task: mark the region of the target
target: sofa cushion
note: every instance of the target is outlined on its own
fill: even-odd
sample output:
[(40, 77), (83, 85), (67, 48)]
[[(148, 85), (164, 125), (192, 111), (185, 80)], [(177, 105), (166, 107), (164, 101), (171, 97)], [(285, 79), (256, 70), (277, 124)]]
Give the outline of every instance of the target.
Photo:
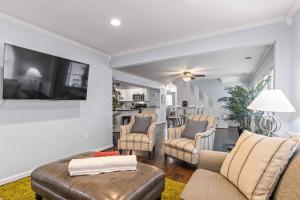
[(194, 120), (188, 119), (187, 122), (186, 126), (181, 136), (181, 137), (190, 139), (194, 140), (195, 139), (195, 135), (200, 132), (205, 132), (206, 128), (207, 128), (208, 122), (207, 120), (203, 121)]
[(277, 186), (274, 195), (274, 200), (299, 200), (300, 198), (300, 149), (297, 149), (297, 150), (292, 159), (291, 160), (283, 173)]
[(249, 199), (254, 200), (269, 199), (278, 181), (279, 177), (296, 149), (298, 143), (298, 139), (294, 139), (272, 138), (245, 131), (238, 140), (234, 149), (226, 157), (221, 168), (221, 174), (229, 180), (233, 184)]
[(214, 172), (202, 169), (199, 169), (195, 171), (181, 194), (181, 199), (184, 200), (247, 200), (247, 198), (232, 184), (225, 178), (219, 174)]
[(164, 141), (164, 145), (169, 147), (184, 151), (185, 152), (191, 153), (193, 154), (197, 154), (198, 152), (195, 147), (194, 142), (195, 141), (187, 138), (178, 138), (176, 139), (172, 139)]
[(141, 117), (139, 116), (135, 116), (135, 123), (133, 125), (131, 132), (140, 133), (147, 133), (148, 129), (151, 124), (152, 117), (150, 116)]

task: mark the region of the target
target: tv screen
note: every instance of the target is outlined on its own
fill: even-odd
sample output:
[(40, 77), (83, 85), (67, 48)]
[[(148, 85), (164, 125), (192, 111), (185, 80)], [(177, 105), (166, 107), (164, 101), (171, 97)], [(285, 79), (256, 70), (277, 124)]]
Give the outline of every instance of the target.
[(3, 91), (3, 99), (34, 99), (57, 100), (86, 100), (88, 81), (89, 65), (82, 63), (51, 55), (8, 44), (5, 44), (4, 53), (4, 68)]

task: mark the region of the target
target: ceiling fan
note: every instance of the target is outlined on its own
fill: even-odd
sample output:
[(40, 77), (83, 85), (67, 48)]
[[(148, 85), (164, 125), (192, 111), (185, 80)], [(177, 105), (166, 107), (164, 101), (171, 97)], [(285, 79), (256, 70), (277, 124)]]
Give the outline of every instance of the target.
[(181, 79), (187, 82), (191, 80), (194, 80), (201, 77), (205, 77), (205, 75), (203, 74), (194, 74), (191, 72), (186, 71), (181, 74), (178, 74), (176, 75), (181, 77), (178, 79)]

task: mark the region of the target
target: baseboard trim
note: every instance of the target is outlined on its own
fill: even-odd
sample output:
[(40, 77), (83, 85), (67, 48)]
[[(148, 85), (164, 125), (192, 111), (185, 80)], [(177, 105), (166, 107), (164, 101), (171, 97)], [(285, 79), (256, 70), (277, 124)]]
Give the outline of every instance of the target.
[(106, 146), (95, 149), (92, 151), (101, 151), (106, 150), (113, 147), (113, 144), (109, 144), (111, 145), (106, 145)]
[[(0, 179), (0, 186), (4, 185), (8, 183), (13, 182), (26, 177), (30, 176), (33, 170), (34, 169), (32, 169), (12, 176), (6, 178)], [(93, 150), (91, 151), (102, 151), (113, 147), (113, 144), (109, 144), (111, 145), (107, 145)], [(72, 156), (71, 154), (70, 156)], [(67, 155), (66, 157), (68, 157)], [(50, 160), (49, 162), (51, 162)]]
[(20, 179), (30, 176), (30, 175), (33, 170), (30, 170), (14, 175), (0, 180), (0, 186), (4, 185), (8, 183), (13, 182)]

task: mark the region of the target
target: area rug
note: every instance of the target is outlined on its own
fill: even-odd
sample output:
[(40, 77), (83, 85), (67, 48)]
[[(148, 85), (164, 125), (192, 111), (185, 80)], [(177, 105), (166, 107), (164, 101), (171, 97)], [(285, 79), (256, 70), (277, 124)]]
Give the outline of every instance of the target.
[[(19, 180), (0, 187), (0, 200), (35, 200), (34, 194), (32, 190), (31, 189), (30, 181), (30, 177), (26, 177), (28, 178), (21, 179)], [(182, 191), (185, 185), (186, 184), (178, 182), (166, 178), (165, 181), (165, 190), (162, 195), (162, 200), (180, 200), (180, 194)]]

